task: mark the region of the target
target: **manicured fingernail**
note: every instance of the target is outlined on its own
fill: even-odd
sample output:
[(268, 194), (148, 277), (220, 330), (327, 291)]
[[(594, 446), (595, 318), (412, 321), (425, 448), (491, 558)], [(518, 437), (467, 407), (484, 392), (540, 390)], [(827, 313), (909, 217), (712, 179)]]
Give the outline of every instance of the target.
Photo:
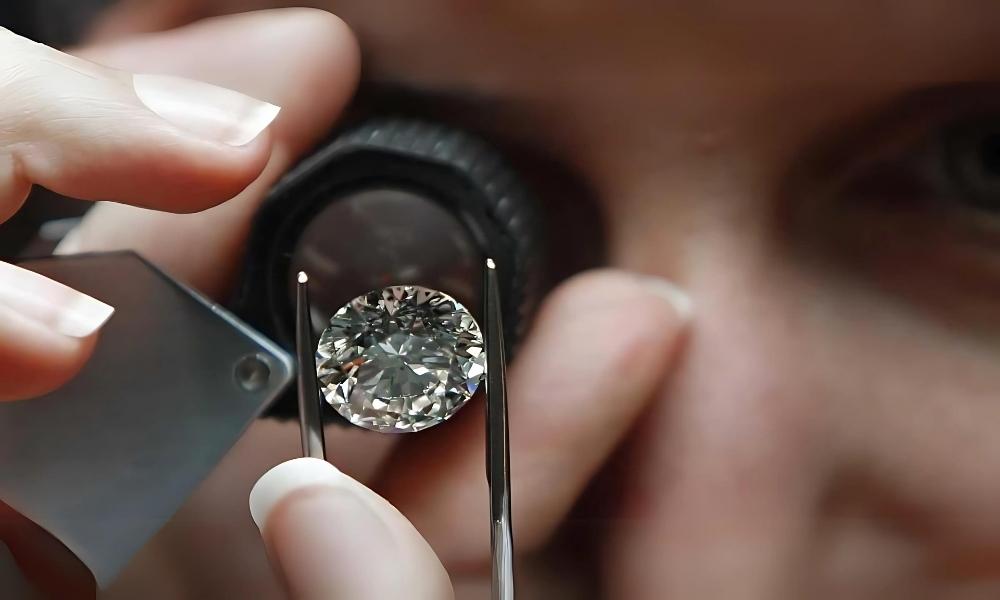
[(31, 271), (5, 263), (0, 263), (0, 302), (19, 313), (63, 335), (78, 338), (88, 337), (102, 327), (114, 312), (114, 308), (92, 297)]
[(263, 532), (268, 517), (272, 511), (288, 494), (303, 488), (320, 485), (339, 487), (349, 481), (347, 477), (331, 464), (323, 460), (312, 458), (298, 458), (279, 464), (268, 471), (259, 479), (250, 492), (249, 501), (251, 515), (258, 528)]
[(369, 489), (321, 459), (299, 458), (278, 465), (263, 475), (253, 487), (249, 497), (250, 512), (268, 547), (268, 554), (293, 598), (348, 598), (362, 600), (391, 598), (436, 599), (453, 598), (453, 593), (447, 573), (428, 544), (401, 513)]
[(672, 305), (675, 310), (682, 320), (689, 320), (693, 313), (693, 302), (691, 298), (685, 291), (675, 284), (665, 279), (657, 277), (642, 275), (639, 279), (646, 287), (649, 291), (662, 298)]
[(242, 146), (256, 138), (278, 116), (279, 107), (232, 90), (198, 81), (172, 76), (140, 74), (133, 76), (133, 85), (138, 98), (152, 111), (170, 123), (204, 138), (234, 146)]
[[(409, 574), (421, 563), (406, 554), (405, 536), (392, 531), (385, 516), (379, 515), (371, 500), (362, 497), (362, 486), (324, 461), (312, 458), (299, 458), (281, 464), (268, 471), (254, 486), (250, 495), (250, 511), (268, 545), (269, 553), (292, 597), (339, 598), (402, 598), (397, 587), (399, 580), (416, 576)], [(371, 564), (373, 559), (393, 567), (387, 569)]]

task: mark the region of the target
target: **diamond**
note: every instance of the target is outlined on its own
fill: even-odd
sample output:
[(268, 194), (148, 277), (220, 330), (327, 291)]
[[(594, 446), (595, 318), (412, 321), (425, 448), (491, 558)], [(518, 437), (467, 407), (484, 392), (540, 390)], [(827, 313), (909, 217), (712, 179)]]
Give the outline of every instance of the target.
[(317, 353), (317, 375), (326, 401), (350, 422), (368, 429), (385, 432), (414, 432), (442, 423), (456, 413), (476, 392), (486, 371), (486, 359), (480, 327), (466, 308), (449, 295), (424, 287), (408, 285), (386, 287), (355, 298), (336, 312), (320, 338)]

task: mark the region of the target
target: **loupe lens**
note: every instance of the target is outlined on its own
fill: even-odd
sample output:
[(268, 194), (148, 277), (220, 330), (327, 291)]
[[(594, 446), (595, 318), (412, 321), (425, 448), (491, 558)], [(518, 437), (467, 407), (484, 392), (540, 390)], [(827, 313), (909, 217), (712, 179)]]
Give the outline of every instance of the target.
[(327, 327), (332, 314), (350, 300), (369, 291), (391, 285), (415, 284), (447, 292), (477, 313), (482, 282), (481, 252), (470, 238), (467, 228), (438, 202), (408, 190), (388, 187), (362, 189), (336, 199), (318, 212), (305, 227), (293, 250), (287, 277), (289, 298), (292, 302), (295, 295), (294, 274), (301, 270), (309, 273), (313, 328), (317, 333)]

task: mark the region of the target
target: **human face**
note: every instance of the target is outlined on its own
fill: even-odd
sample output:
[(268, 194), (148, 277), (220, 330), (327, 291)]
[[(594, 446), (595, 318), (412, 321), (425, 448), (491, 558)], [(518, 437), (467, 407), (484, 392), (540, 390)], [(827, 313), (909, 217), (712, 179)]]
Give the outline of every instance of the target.
[[(686, 345), (607, 466), (571, 519), (588, 551), (558, 577), (593, 577), (605, 595), (616, 598), (995, 597), (1000, 589), (1000, 438), (992, 433), (1000, 417), (1000, 371), (993, 367), (1000, 353), (1000, 89), (983, 83), (998, 79), (1000, 4), (900, 0), (848, 6), (771, 0), (763, 3), (582, 3), (326, 2), (361, 38), (366, 79), (466, 99), (463, 124), (544, 154), (566, 165), (596, 194), (607, 234), (606, 261), (614, 267), (669, 279), (686, 289), (696, 306)], [(425, 491), (385, 482), (384, 492), (445, 555), (449, 535), (434, 509), (453, 488), (444, 478), (433, 503)], [(237, 7), (199, 4), (198, 11), (228, 11)], [(553, 548), (542, 535), (532, 545)]]
[(1000, 575), (1000, 522), (996, 509), (1000, 445), (992, 423), (1000, 422), (998, 301), (1000, 210), (999, 88), (973, 83), (996, 80), (1000, 7), (925, 1), (844, 7), (779, 1), (760, 3), (515, 3), (462, 10), (449, 3), (385, 6), (344, 2), (340, 12), (355, 28), (369, 54), (370, 77), (482, 100), (482, 126), (563, 159), (595, 189), (606, 220), (610, 264), (668, 278), (687, 288), (698, 307), (687, 350), (628, 440), (620, 465), (620, 514), (596, 548), (609, 597), (872, 597), (956, 594), (974, 589), (991, 596)]

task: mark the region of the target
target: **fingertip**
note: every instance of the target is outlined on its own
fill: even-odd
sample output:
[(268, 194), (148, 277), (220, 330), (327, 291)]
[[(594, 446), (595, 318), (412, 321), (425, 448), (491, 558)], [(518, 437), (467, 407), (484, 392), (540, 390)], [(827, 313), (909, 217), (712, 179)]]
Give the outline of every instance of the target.
[(311, 458), (299, 458), (280, 464), (264, 474), (250, 492), (250, 512), (262, 533), (271, 559), (293, 598), (406, 598), (434, 600), (452, 597), (453, 593), (447, 573), (428, 545), (405, 518), (381, 497), (324, 461)]
[(339, 470), (327, 461), (308, 457), (301, 457), (284, 462), (268, 470), (254, 485), (249, 496), (249, 506), (251, 515), (260, 532), (265, 532), (268, 516), (281, 501), (291, 493), (303, 488), (316, 485), (337, 485), (344, 476)]
[(643, 381), (648, 384), (660, 377), (685, 340), (694, 312), (694, 301), (678, 284), (665, 279), (609, 268), (584, 272), (569, 279), (553, 292), (542, 307), (528, 348), (546, 348), (557, 340), (569, 337), (590, 338), (601, 347), (605, 362), (603, 369), (611, 373), (628, 372), (631, 382)]
[(114, 308), (98, 299), (34, 272), (16, 265), (0, 262), (0, 398), (11, 399), (37, 396), (55, 389), (65, 383), (79, 371), (93, 350), (97, 334), (114, 313)]
[(682, 322), (687, 322), (693, 317), (694, 311), (694, 305), (693, 300), (689, 294), (678, 285), (671, 281), (660, 277), (650, 276), (638, 276), (639, 282), (645, 286), (647, 290), (670, 304), (675, 311)]
[(0, 401), (20, 400), (41, 396), (62, 387), (77, 375), (84, 366), (95, 349), (99, 334), (95, 332), (83, 337), (74, 337), (61, 334), (0, 304)]
[(306, 7), (292, 7), (257, 11), (244, 14), (249, 19), (255, 19), (270, 27), (282, 27), (285, 35), (293, 35), (301, 45), (296, 47), (302, 49), (319, 46), (322, 51), (316, 53), (316, 59), (334, 61), (330, 65), (336, 67), (338, 77), (358, 75), (360, 71), (360, 46), (356, 36), (348, 24), (341, 18), (328, 10)]
[[(287, 65), (286, 77), (295, 81), (295, 85), (284, 91), (284, 105), (291, 106), (309, 104), (309, 111), (286, 111), (278, 117), (273, 126), (278, 135), (295, 154), (306, 151), (328, 132), (315, 127), (315, 122), (332, 122), (342, 111), (350, 99), (360, 77), (361, 67), (361, 50), (357, 38), (346, 22), (328, 11), (312, 8), (298, 7), (265, 10), (239, 15), (246, 22), (238, 24), (243, 28), (259, 27), (263, 35), (284, 40), (282, 62)], [(272, 82), (261, 82), (261, 87), (273, 87)]]
[(539, 325), (562, 321), (567, 314), (591, 314), (608, 311), (614, 312), (621, 325), (619, 330), (627, 328), (647, 337), (659, 337), (670, 342), (686, 329), (694, 314), (694, 302), (684, 289), (675, 283), (663, 278), (641, 275), (621, 270), (608, 268), (592, 270), (573, 276), (558, 287), (545, 302), (539, 316)]
[[(237, 196), (260, 176), (267, 164), (272, 152), (273, 138), (270, 128), (266, 128), (250, 142), (242, 146), (231, 146), (222, 143), (191, 140), (167, 148), (164, 154), (153, 153), (120, 174), (124, 188), (119, 197), (110, 198), (122, 203), (180, 214), (189, 214), (209, 209)], [(132, 192), (140, 183), (130, 183), (136, 174), (143, 174), (151, 180), (168, 181), (167, 185), (147, 188), (142, 195), (137, 196)]]

